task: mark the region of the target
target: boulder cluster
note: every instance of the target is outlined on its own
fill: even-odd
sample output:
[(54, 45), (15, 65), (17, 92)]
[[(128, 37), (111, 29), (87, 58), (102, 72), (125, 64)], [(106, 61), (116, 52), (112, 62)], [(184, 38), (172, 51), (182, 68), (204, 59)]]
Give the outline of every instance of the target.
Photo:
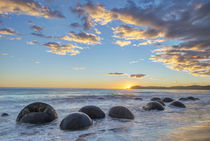
[(191, 97), (179, 98), (179, 101), (174, 100), (174, 99), (167, 97), (160, 99), (162, 98), (156, 97), (152, 98), (151, 101), (152, 102), (147, 103), (144, 107), (143, 105), (143, 109), (147, 111), (154, 110), (164, 110), (165, 103), (170, 103), (169, 106), (172, 107), (182, 108), (186, 108), (185, 104), (184, 104), (181, 102), (180, 101), (190, 101), (199, 100), (199, 98), (197, 98), (190, 96)]
[[(78, 112), (68, 114), (61, 122), (60, 125), (60, 129), (63, 130), (70, 130), (70, 131), (86, 129), (90, 127), (93, 123), (93, 120), (99, 119), (103, 119), (106, 116), (103, 110), (96, 106), (90, 105), (81, 108)], [(28, 105), (20, 111), (20, 112), (17, 117), (16, 122), (19, 123), (42, 124), (43, 124), (51, 122), (57, 119), (58, 115), (56, 111), (53, 107), (48, 104), (40, 102), (36, 102)], [(166, 105), (165, 103), (169, 103), (168, 106), (173, 107), (182, 108), (186, 108), (185, 104), (179, 101), (199, 100), (198, 98), (190, 97), (181, 98), (177, 101), (171, 98), (167, 97), (163, 98), (155, 97), (153, 98), (152, 98), (150, 102), (146, 104), (143, 108), (145, 111), (156, 110), (160, 111), (164, 110)], [(110, 109), (108, 114), (111, 118), (122, 119), (126, 119), (131, 120), (135, 118), (133, 114), (127, 107), (121, 106), (115, 106), (111, 108)], [(4, 113), (1, 114), (2, 117), (7, 116), (10, 114)]]
[[(93, 120), (97, 119), (101, 119), (105, 118), (105, 114), (99, 107), (91, 105), (87, 106), (85, 106), (81, 108), (78, 112), (72, 113), (68, 115), (61, 121), (60, 125), (60, 129), (63, 130), (70, 130), (68, 131), (80, 130), (88, 128), (93, 124)], [(40, 102), (36, 102), (31, 104), (30, 104), (21, 110), (21, 111), (18, 115), (16, 121), (18, 123), (19, 123), (42, 124), (51, 122), (52, 121), (56, 119), (57, 119), (58, 115), (56, 111), (53, 107), (48, 104)], [(128, 108), (121, 106), (114, 106), (116, 107), (112, 107), (109, 111), (109, 116), (113, 118), (128, 119), (134, 119), (134, 115), (132, 113)], [(6, 116), (6, 114), (2, 114), (2, 116)]]

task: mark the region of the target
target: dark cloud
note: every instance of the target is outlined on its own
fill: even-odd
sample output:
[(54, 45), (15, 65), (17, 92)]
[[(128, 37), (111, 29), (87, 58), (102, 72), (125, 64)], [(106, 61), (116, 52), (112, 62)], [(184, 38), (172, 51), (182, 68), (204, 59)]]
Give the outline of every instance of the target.
[(78, 14), (79, 18), (81, 18), (82, 22), (83, 20), (83, 25), (82, 25), (84, 30), (89, 30), (93, 27), (93, 23), (88, 15), (87, 16), (85, 10), (80, 7), (81, 6), (80, 3), (77, 3), (77, 4), (76, 8), (72, 8), (71, 6), (70, 11), (77, 14)]
[(100, 44), (100, 37), (90, 33), (82, 32), (78, 33), (72, 32), (68, 33), (71, 35), (69, 36), (63, 36), (59, 38), (61, 39), (71, 41), (73, 41), (86, 44)]
[(0, 30), (0, 34), (7, 35), (13, 35), (17, 33), (12, 29), (10, 28), (3, 28), (1, 29)]
[(70, 26), (74, 28), (81, 28), (83, 26), (78, 23), (71, 23)]
[(140, 79), (146, 76), (146, 74), (131, 74), (130, 77), (132, 78), (136, 78)]
[(31, 35), (36, 36), (42, 38), (46, 38), (50, 39), (54, 37), (52, 36), (48, 36), (41, 33), (31, 33)]
[(35, 25), (31, 26), (31, 27), (35, 32), (39, 32), (43, 31), (43, 28), (39, 26)]
[(114, 73), (108, 73), (105, 75), (114, 75), (118, 76), (122, 75), (126, 75), (126, 73), (122, 73), (116, 72)]

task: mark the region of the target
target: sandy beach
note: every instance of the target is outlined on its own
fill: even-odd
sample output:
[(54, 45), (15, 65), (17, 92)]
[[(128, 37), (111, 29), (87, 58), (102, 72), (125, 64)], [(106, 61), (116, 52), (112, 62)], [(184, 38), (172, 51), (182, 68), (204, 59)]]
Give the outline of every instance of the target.
[(191, 126), (183, 127), (176, 129), (173, 130), (169, 135), (162, 139), (159, 140), (162, 141), (169, 141), (167, 140), (174, 141), (210, 141), (210, 120), (199, 124), (196, 124)]

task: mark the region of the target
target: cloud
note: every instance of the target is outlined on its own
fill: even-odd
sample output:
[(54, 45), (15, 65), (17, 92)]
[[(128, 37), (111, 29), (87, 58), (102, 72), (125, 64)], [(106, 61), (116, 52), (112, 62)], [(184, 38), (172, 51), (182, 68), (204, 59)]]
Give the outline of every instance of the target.
[(43, 31), (43, 28), (39, 26), (35, 25), (31, 26), (31, 27), (35, 32), (39, 32)]
[(101, 32), (96, 28), (94, 28), (94, 32), (97, 34), (101, 34)]
[(32, 41), (27, 42), (27, 44), (32, 45), (36, 45), (34, 44), (40, 45), (40, 43), (38, 41), (34, 40)]
[(32, 60), (34, 64), (39, 64), (41, 63), (37, 60)]
[(114, 43), (122, 47), (125, 46), (126, 46), (131, 44), (131, 41), (126, 41), (118, 40)]
[(78, 14), (79, 18), (81, 18), (82, 22), (83, 20), (83, 25), (82, 25), (84, 30), (90, 30), (92, 28), (93, 24), (93, 22), (92, 22), (90, 17), (85, 15), (85, 11), (81, 8), (79, 7), (81, 6), (80, 3), (77, 3), (77, 7), (75, 8), (70, 8), (70, 11), (74, 13)]
[(114, 34), (115, 34), (114, 37), (121, 38), (128, 40), (137, 40), (141, 39), (156, 38), (160, 37), (162, 35), (159, 32), (154, 29), (142, 30), (144, 29), (137, 30), (136, 28), (130, 27), (126, 25), (122, 25), (116, 28), (113, 28)]
[(126, 73), (122, 73), (117, 72), (113, 73), (108, 73), (104, 75), (110, 75), (117, 76), (128, 75)]
[(147, 40), (138, 44), (137, 46), (148, 45), (158, 43), (165, 42), (167, 40), (161, 39), (157, 39), (155, 40)]
[(62, 45), (56, 42), (49, 42), (43, 45), (45, 46), (51, 49), (52, 50), (47, 51), (49, 52), (60, 55), (71, 55), (71, 56), (79, 54), (81, 52), (78, 50), (82, 50), (84, 48), (70, 44), (64, 45)]
[(0, 34), (7, 35), (13, 35), (17, 33), (12, 29), (10, 28), (2, 28), (4, 29), (0, 29)]
[(129, 64), (135, 64), (141, 61), (144, 61), (144, 59), (138, 59), (136, 60), (130, 61)]
[(31, 33), (31, 35), (36, 36), (41, 38), (45, 38), (52, 39), (54, 37), (52, 36), (48, 36), (41, 33)]
[(147, 75), (145, 74), (131, 74), (130, 77), (132, 78), (136, 78), (140, 79), (145, 77)]
[(4, 56), (9, 54), (7, 53), (0, 53), (0, 55), (4, 55)]
[(82, 67), (72, 67), (73, 70), (84, 70), (86, 68)]
[(129, 64), (135, 64), (139, 62), (140, 61), (134, 60), (132, 61), (130, 61)]
[(153, 43), (151, 39), (156, 39), (157, 37), (161, 37), (165, 40), (175, 40), (174, 45), (169, 46), (161, 45), (161, 49), (160, 49), (154, 53), (157, 53), (152, 56), (152, 60), (157, 62), (161, 62), (172, 69), (182, 71), (186, 71), (193, 75), (204, 76), (210, 76), (210, 62), (209, 58), (210, 50), (210, 46), (209, 42), (210, 36), (210, 1), (184, 1), (181, 3), (178, 1), (170, 1), (150, 2), (142, 1), (141, 4), (137, 5), (132, 1), (128, 1), (127, 5), (121, 8), (116, 8), (108, 10), (105, 6), (98, 4), (93, 4), (90, 2), (84, 5), (78, 4), (76, 8), (78, 11), (76, 12), (80, 17), (85, 16), (89, 18), (93, 24), (98, 24), (105, 25), (115, 20), (119, 20), (125, 24), (129, 24), (129, 26), (125, 25), (114, 28), (115, 37), (129, 40), (150, 39), (138, 45), (144, 45)]
[(47, 18), (64, 18), (64, 17), (60, 12), (55, 10), (53, 11), (47, 6), (41, 5), (41, 3), (33, 0), (1, 0), (0, 3), (0, 14), (7, 14), (11, 13), (22, 14), (33, 16), (35, 16)]
[(68, 33), (71, 35), (69, 36), (63, 36), (59, 38), (61, 39), (70, 41), (74, 41), (79, 43), (88, 44), (100, 44), (100, 37), (99, 37), (95, 35), (90, 33), (83, 32), (77, 33), (79, 34), (72, 32)]
[(210, 76), (210, 42), (209, 40), (207, 41), (192, 41), (181, 43), (180, 45), (176, 46), (165, 47), (160, 49), (155, 50), (156, 55), (152, 55), (152, 57), (151, 59), (155, 62), (161, 62), (165, 64), (168, 67), (175, 70), (180, 71), (185, 71), (191, 73), (192, 75), (199, 76)]
[(71, 23), (70, 26), (74, 28), (81, 28), (83, 26), (78, 23)]

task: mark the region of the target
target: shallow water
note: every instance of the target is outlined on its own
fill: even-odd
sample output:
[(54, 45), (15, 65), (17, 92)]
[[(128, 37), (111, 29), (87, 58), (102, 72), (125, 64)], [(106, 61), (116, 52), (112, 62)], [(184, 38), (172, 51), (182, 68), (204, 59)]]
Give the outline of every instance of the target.
[[(7, 117), (0, 117), (0, 140), (3, 141), (49, 141), (75, 141), (73, 140), (82, 141), (151, 141), (160, 140), (174, 129), (208, 121), (210, 118), (210, 91), (204, 90), (125, 90), (91, 89), (13, 89), (0, 88), (0, 113), (6, 112), (10, 115)], [(63, 131), (59, 129), (59, 125), (62, 119), (70, 113), (78, 111), (82, 107), (88, 105), (96, 105), (106, 112), (106, 118), (101, 120), (95, 120), (93, 125), (88, 130), (74, 131)], [(16, 118), (21, 109), (32, 102), (36, 102), (38, 101), (47, 103), (55, 108), (59, 116), (58, 119), (48, 124), (42, 125), (16, 124)], [(165, 111), (143, 111), (142, 106), (149, 102), (152, 97), (170, 97), (175, 99), (188, 96), (193, 96), (201, 99), (197, 101), (189, 101), (183, 102), (187, 108), (181, 109), (166, 106)], [(118, 120), (110, 118), (107, 113), (110, 107), (119, 105), (126, 106), (135, 114), (135, 120)], [(134, 98), (140, 98), (143, 100), (137, 100)]]

